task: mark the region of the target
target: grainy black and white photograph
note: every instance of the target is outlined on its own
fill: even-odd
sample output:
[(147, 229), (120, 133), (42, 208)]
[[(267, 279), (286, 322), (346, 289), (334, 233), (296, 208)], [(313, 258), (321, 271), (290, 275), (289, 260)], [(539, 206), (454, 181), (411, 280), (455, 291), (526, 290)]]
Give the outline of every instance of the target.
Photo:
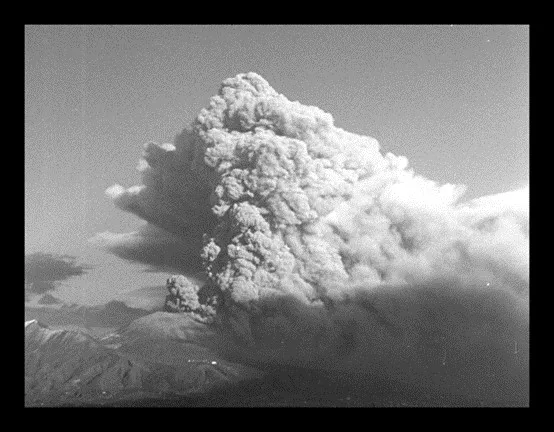
[(529, 407), (529, 25), (488, 24), (376, 25), (51, 25), (24, 25), (24, 162), (25, 168), (24, 407), (398, 407)]

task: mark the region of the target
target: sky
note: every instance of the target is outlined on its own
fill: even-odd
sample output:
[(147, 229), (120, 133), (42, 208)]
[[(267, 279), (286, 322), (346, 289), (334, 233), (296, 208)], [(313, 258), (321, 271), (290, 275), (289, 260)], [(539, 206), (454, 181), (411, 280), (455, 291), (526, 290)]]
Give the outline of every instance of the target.
[(466, 199), (513, 190), (529, 183), (529, 28), (525, 26), (352, 26), (115, 26), (25, 26), (25, 251), (72, 255), (93, 268), (84, 275), (65, 281), (61, 291), (68, 298), (85, 302), (100, 302), (112, 293), (115, 280), (122, 291), (164, 283), (166, 274), (151, 272), (92, 247), (88, 240), (100, 231), (129, 232), (143, 224), (139, 219), (116, 208), (104, 191), (113, 184), (131, 186), (141, 181), (136, 167), (146, 141), (169, 142), (206, 106), (223, 79), (248, 71), (258, 72), (279, 92), (304, 104), (317, 106), (333, 115), (336, 127), (378, 139), (383, 151), (406, 156), (417, 173), (441, 183), (466, 184)]

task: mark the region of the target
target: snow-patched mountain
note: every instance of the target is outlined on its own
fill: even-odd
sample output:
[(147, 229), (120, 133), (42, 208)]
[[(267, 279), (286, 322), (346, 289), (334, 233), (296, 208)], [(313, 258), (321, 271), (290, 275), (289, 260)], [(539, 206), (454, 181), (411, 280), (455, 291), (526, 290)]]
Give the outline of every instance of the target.
[(35, 320), (25, 322), (25, 405), (102, 404), (111, 403), (115, 401), (142, 398), (161, 398), (171, 395), (185, 395), (205, 392), (213, 388), (260, 376), (257, 370), (225, 361), (215, 354), (207, 345), (202, 343), (210, 338), (209, 330), (203, 329), (202, 325), (183, 315), (158, 312), (137, 320), (122, 330), (100, 340), (83, 331), (75, 330), (53, 330)]
[(73, 400), (92, 400), (121, 391), (141, 388), (147, 372), (145, 365), (139, 364), (120, 355), (114, 350), (104, 347), (96, 340), (84, 332), (64, 330), (52, 330), (34, 320), (25, 323), (25, 395), (26, 405), (44, 404), (51, 405)]

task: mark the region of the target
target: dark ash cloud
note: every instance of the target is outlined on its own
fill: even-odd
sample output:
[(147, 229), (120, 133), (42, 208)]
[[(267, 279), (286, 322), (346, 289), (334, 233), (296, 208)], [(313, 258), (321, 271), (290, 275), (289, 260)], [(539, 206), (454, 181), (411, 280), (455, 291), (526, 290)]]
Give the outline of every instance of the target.
[(59, 282), (61, 282), (73, 277), (81, 276), (91, 269), (85, 265), (76, 263), (76, 257), (68, 255), (61, 255), (38, 252), (36, 253), (25, 255), (25, 288), (26, 294), (43, 294), (47, 292), (55, 290)]
[(200, 255), (202, 244), (200, 239), (181, 238), (170, 233), (163, 229), (148, 223), (135, 232), (120, 234), (106, 232), (98, 234), (89, 241), (95, 245), (106, 249), (117, 256), (128, 261), (137, 262), (148, 265), (145, 271), (150, 272), (160, 272), (165, 271), (170, 272), (197, 273), (202, 271), (202, 262)]

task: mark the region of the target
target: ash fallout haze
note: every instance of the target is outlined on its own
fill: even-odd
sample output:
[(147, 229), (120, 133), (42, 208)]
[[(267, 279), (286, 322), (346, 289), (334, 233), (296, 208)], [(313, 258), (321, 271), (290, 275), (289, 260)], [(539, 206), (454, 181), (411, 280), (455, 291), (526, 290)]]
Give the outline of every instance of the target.
[[(98, 304), (116, 300), (140, 305), (148, 299), (132, 295), (151, 285), (163, 285), (169, 273), (180, 273), (197, 284), (196, 312), (185, 313), (191, 339), (206, 345), (205, 327), (214, 333), (208, 346), (222, 357), (266, 371), (284, 367), (318, 371), (334, 382), (348, 382), (369, 400), (379, 381), (437, 396), (445, 404), (528, 404), (529, 311), (528, 62), (528, 26), (452, 26), (26, 26), (26, 254), (52, 253), (80, 260), (64, 282), (48, 291), (62, 302), (77, 304)], [(148, 316), (137, 319), (151, 324), (160, 322)], [(116, 206), (108, 207), (103, 192)]]

